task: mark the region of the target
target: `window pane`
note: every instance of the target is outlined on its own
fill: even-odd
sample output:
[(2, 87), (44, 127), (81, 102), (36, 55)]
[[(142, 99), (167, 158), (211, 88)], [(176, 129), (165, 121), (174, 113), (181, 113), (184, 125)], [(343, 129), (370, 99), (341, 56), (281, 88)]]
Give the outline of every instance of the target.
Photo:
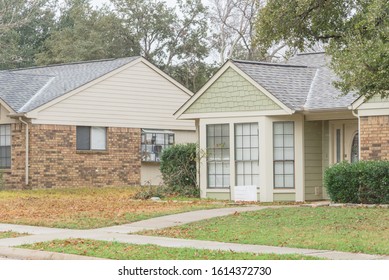
[(216, 182), (215, 181), (215, 175), (209, 175), (208, 178), (208, 186), (211, 187), (215, 187)]
[(284, 174), (284, 163), (282, 162), (275, 162), (274, 167), (274, 174), (280, 175), (278, 174)]
[(258, 123), (254, 123), (252, 124), (251, 125), (251, 133), (249, 134), (254, 135), (258, 135)]
[(239, 150), (236, 150), (236, 155), (235, 153), (236, 160), (243, 160), (243, 152), (240, 148)]
[(282, 175), (275, 175), (274, 187), (276, 188), (280, 188), (284, 187), (284, 176)]
[(214, 142), (214, 137), (208, 137), (207, 140), (207, 147), (210, 148), (214, 148), (215, 147)]
[(208, 173), (211, 174), (216, 174), (216, 164), (211, 162), (209, 163), (208, 164)]
[(235, 127), (235, 135), (240, 136), (243, 134), (243, 129), (241, 124), (236, 124)]
[(94, 150), (105, 150), (106, 148), (106, 128), (102, 127), (92, 127), (91, 130), (91, 149)]
[(236, 178), (237, 182), (236, 183), (237, 186), (243, 186), (244, 184), (244, 175), (237, 175)]
[(207, 125), (207, 136), (214, 136), (214, 126), (212, 125)]
[(284, 136), (282, 135), (274, 135), (274, 147), (283, 147), (284, 145)]
[(259, 147), (259, 145), (258, 136), (251, 136), (251, 147)]
[(237, 162), (236, 165), (236, 173), (239, 174), (244, 174), (244, 162)]
[(284, 158), (283, 148), (274, 148), (274, 160), (283, 160)]
[(222, 126), (220, 125), (215, 125), (215, 136), (222, 136)]
[(259, 160), (258, 149), (259, 148), (252, 148), (251, 151), (251, 160), (255, 160), (257, 161)]
[(246, 148), (250, 148), (250, 136), (243, 136), (243, 147)]
[(76, 131), (76, 144), (77, 150), (89, 150), (90, 148), (90, 127), (82, 126), (77, 126)]
[(284, 151), (284, 159), (287, 160), (294, 160), (294, 149), (292, 148), (285, 148)]
[(222, 127), (222, 136), (226, 136), (229, 137), (229, 125), (227, 124), (225, 125), (221, 125)]
[(216, 180), (216, 184), (215, 182), (216, 187), (223, 187), (223, 175), (217, 175), (215, 176)]
[(285, 169), (284, 171), (285, 173), (283, 174), (292, 174), (293, 176), (294, 172), (294, 162), (285, 162), (284, 165)]
[(250, 174), (252, 173), (251, 162), (244, 162), (244, 174)]
[(274, 123), (274, 134), (278, 135), (282, 135), (283, 133), (283, 123)]
[(292, 175), (285, 175), (285, 188), (294, 188), (294, 176)]
[(250, 149), (243, 149), (243, 160), (251, 160), (251, 158)]
[(252, 179), (251, 181), (252, 176), (250, 175), (244, 175), (244, 185), (248, 186), (246, 185), (252, 185)]
[(230, 183), (230, 176), (228, 175), (223, 175), (223, 187), (229, 187)]
[(242, 148), (243, 146), (243, 137), (241, 136), (236, 136), (235, 144), (236, 148)]
[(294, 127), (293, 122), (285, 122), (284, 125), (284, 134), (294, 134), (293, 125)]
[(230, 156), (229, 150), (227, 149), (222, 149), (222, 159), (223, 161), (228, 160), (229, 160)]
[(216, 167), (216, 174), (223, 174), (223, 167), (222, 163), (215, 163)]
[(223, 163), (223, 174), (229, 174), (230, 172), (230, 164), (228, 163)]
[(250, 135), (251, 129), (250, 124), (243, 124), (243, 135)]
[(284, 146), (287, 147), (293, 147), (294, 145), (294, 141), (293, 137), (294, 139), (293, 135), (285, 135), (284, 138)]

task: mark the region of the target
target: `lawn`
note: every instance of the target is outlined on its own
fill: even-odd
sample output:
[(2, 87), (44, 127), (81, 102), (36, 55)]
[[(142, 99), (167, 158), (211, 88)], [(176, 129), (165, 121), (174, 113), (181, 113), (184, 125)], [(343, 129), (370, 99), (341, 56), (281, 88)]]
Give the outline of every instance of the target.
[(45, 242), (19, 246), (23, 248), (80, 255), (121, 260), (208, 260), (313, 260), (318, 258), (293, 254), (286, 255), (268, 254), (240, 253), (230, 251), (208, 250), (204, 250), (188, 248), (170, 248), (151, 245), (136, 245), (123, 243), (78, 239), (70, 239), (66, 240), (57, 240), (50, 242)]
[(164, 215), (202, 209), (225, 207), (226, 203), (208, 200), (193, 199), (189, 201), (180, 199), (175, 200), (169, 199), (160, 202), (156, 202), (149, 200), (139, 200), (133, 199), (134, 195), (139, 189), (139, 187), (125, 187), (121, 188), (88, 188), (66, 189), (19, 190), (0, 191), (0, 223), (10, 223), (52, 227), (82, 229), (95, 228), (116, 225)]
[(181, 226), (174, 227), (156, 231), (147, 231), (136, 234), (152, 235), (179, 238), (208, 240), (247, 244), (256, 244), (265, 245), (342, 251), (389, 255), (389, 209), (337, 208), (330, 207), (312, 208), (298, 207), (296, 208), (268, 209), (254, 212), (250, 212), (212, 219)]
[(1, 232), (0, 230), (0, 239), (5, 238), (13, 238), (23, 236), (27, 235), (26, 234), (20, 233), (9, 231), (3, 231)]

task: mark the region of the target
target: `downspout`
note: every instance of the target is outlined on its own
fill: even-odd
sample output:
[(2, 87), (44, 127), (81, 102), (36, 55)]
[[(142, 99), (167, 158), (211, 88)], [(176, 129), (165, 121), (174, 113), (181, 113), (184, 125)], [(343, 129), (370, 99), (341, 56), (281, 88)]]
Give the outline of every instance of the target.
[(26, 127), (25, 136), (26, 140), (25, 145), (26, 145), (25, 156), (25, 183), (27, 187), (29, 183), (29, 126), (27, 122), (22, 119), (22, 117), (19, 117), (19, 121), (25, 125)]

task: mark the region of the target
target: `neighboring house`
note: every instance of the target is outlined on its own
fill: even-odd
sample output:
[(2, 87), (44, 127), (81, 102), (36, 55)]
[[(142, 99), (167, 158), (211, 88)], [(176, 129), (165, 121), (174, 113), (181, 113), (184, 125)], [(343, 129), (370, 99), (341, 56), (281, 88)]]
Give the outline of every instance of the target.
[(180, 120), (195, 120), (199, 134), (200, 148), (207, 151), (207, 156), (201, 160), (199, 181), (202, 197), (226, 199), (235, 199), (234, 186), (256, 186), (258, 200), (264, 202), (318, 200), (328, 198), (323, 187), (323, 172), (329, 165), (345, 160), (353, 162), (359, 159), (389, 159), (389, 99), (383, 100), (377, 98), (366, 101), (352, 93), (344, 96), (331, 84), (337, 78), (326, 65), (328, 60), (323, 52), (297, 55), (286, 64), (279, 64), (234, 60), (228, 61), (205, 86), (184, 104), (174, 115)]
[(174, 111), (191, 96), (191, 92), (140, 56), (129, 58), (115, 59), (20, 69), (4, 71), (0, 71), (0, 165), (2, 176), (2, 184), (7, 188), (38, 188), (92, 186), (120, 186), (146, 184), (160, 184), (159, 162), (161, 150), (176, 143), (197, 142), (194, 121), (177, 121), (173, 116)]

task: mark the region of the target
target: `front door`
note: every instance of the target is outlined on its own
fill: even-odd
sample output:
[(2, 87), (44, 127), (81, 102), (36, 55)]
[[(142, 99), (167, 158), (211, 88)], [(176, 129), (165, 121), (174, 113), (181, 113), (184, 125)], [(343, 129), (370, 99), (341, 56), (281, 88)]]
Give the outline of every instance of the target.
[(330, 121), (330, 133), (331, 137), (330, 150), (330, 164), (333, 164), (341, 162), (345, 160), (349, 162), (353, 162), (357, 161), (359, 157), (358, 124), (358, 120), (346, 120), (342, 121)]

